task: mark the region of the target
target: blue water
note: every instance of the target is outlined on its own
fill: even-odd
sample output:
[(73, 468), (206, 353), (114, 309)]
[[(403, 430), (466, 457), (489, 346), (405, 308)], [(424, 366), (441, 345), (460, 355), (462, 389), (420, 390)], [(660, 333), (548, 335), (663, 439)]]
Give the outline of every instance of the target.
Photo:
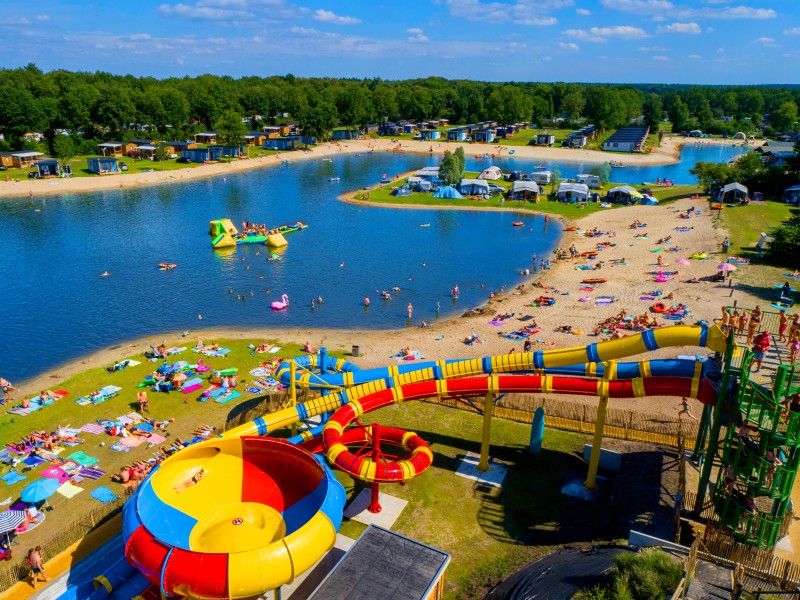
[[(248, 327), (393, 328), (408, 326), (407, 305), (413, 303), (413, 324), (437, 318), (436, 304), (441, 303), (440, 319), (484, 303), (491, 291), (521, 283), (520, 270), (531, 266), (532, 252), (543, 258), (558, 241), (562, 226), (537, 216), (500, 212), (392, 209), (344, 204), (336, 198), (340, 193), (376, 183), (384, 173), (392, 175), (436, 163), (436, 159), (418, 155), (373, 154), (337, 156), (332, 163), (313, 160), (177, 185), (72, 195), (0, 201), (0, 243), (4, 269), (0, 322), (4, 323), (0, 359), (0, 374), (14, 381), (27, 378), (74, 358), (141, 336), (219, 326)], [(310, 225), (306, 230), (288, 236), (289, 244), (278, 260), (270, 261), (264, 246), (240, 246), (234, 251), (211, 251), (208, 221), (224, 217), (273, 224), (302, 220)], [(613, 179), (636, 183), (667, 177), (684, 184), (694, 180), (688, 171), (697, 160), (729, 160), (733, 148), (686, 149), (681, 163), (670, 166), (616, 169)], [(532, 170), (534, 163), (513, 158), (495, 161), (505, 169)], [(592, 165), (557, 164), (566, 178), (589, 169)], [(290, 309), (275, 313), (269, 306), (283, 294), (290, 296)], [(382, 300), (374, 291), (399, 286), (391, 301)], [(466, 169), (479, 170), (489, 161), (470, 158)], [(158, 262), (177, 262), (176, 271), (160, 272)], [(454, 304), (448, 292), (457, 283), (462, 293)], [(312, 311), (309, 300), (321, 295), (325, 303)], [(362, 298), (369, 293), (372, 305), (365, 311)], [(514, 220), (524, 220), (524, 227), (511, 227)], [(339, 184), (327, 181), (333, 175), (341, 177)]]

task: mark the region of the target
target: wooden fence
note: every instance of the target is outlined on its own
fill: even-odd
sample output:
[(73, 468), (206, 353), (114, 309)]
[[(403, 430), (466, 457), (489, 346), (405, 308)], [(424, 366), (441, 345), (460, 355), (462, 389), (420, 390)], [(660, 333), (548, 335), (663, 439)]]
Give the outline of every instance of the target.
[(791, 562), (773, 555), (770, 550), (756, 548), (752, 546), (737, 543), (728, 535), (721, 531), (715, 526), (710, 525), (706, 528), (700, 544), (699, 557), (706, 560), (732, 568), (740, 564), (746, 576), (774, 585), (784, 590), (795, 590), (800, 591), (800, 565)]
[[(531, 423), (535, 409), (542, 407), (545, 413), (546, 425), (552, 428), (586, 434), (594, 433), (596, 421), (596, 408), (582, 403), (527, 394), (516, 394), (502, 399), (493, 409), (493, 415), (497, 417), (523, 423)], [(605, 437), (677, 447), (682, 436), (686, 445), (693, 444), (697, 436), (698, 422), (688, 419), (652, 417), (640, 412), (617, 409), (610, 406), (606, 416)], [(428, 402), (459, 409), (474, 411), (483, 408), (483, 399), (474, 399), (468, 400), (452, 397), (426, 399)]]

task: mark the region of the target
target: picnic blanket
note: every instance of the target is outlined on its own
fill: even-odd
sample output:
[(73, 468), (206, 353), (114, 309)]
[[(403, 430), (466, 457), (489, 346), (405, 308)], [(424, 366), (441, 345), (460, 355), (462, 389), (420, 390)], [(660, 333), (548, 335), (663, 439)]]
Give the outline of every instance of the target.
[(105, 426), (100, 425), (95, 423), (89, 423), (81, 427), (80, 431), (97, 435), (105, 433), (106, 429)]
[(69, 481), (66, 481), (55, 491), (69, 499), (70, 499), (85, 490), (84, 489), (75, 485)]
[(78, 475), (84, 478), (96, 480), (105, 475), (105, 471), (99, 469), (87, 467), (84, 467), (79, 470)]
[(14, 471), (10, 471), (10, 472), (0, 477), (0, 479), (4, 480), (7, 486), (10, 486), (21, 481), (27, 479), (27, 476), (22, 475)]
[(82, 451), (77, 451), (72, 454), (65, 457), (70, 460), (75, 462), (81, 466), (86, 467), (90, 467), (100, 461), (99, 459), (87, 455)]
[(95, 499), (103, 503), (111, 502), (119, 498), (118, 496), (105, 486), (101, 486), (89, 493)]
[(123, 444), (119, 442), (118, 442), (109, 447), (111, 448), (110, 449), (114, 451), (127, 452), (130, 450), (130, 447)]
[(33, 455), (24, 459), (23, 462), (29, 466), (33, 467), (48, 461), (38, 456)]

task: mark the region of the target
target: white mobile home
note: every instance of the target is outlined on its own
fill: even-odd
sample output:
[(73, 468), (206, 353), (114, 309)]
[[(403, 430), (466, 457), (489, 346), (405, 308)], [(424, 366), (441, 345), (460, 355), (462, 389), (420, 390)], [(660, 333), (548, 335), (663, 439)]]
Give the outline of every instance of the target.
[(553, 179), (553, 174), (549, 171), (539, 171), (533, 172), (528, 175), (530, 180), (540, 185), (546, 185), (552, 183)]
[(580, 174), (576, 176), (576, 182), (579, 183), (585, 184), (591, 189), (597, 189), (601, 188), (601, 183), (599, 175), (589, 174)]

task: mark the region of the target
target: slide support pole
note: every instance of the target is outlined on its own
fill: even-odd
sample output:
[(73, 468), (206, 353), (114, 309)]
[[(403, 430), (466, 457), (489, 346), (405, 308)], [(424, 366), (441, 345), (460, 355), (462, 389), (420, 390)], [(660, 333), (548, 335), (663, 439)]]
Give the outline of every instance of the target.
[[(294, 360), (290, 360), (290, 394), (291, 406), (294, 408), (297, 404), (296, 381), (296, 363)], [(298, 430), (297, 420), (291, 424), (291, 435), (296, 437)]]
[(491, 430), (491, 423), (494, 401), (493, 397), (491, 393), (487, 393), (485, 397), (484, 406), (484, 413), (483, 430), (481, 444), (481, 451), (479, 464), (477, 468), (479, 472), (487, 472), (490, 470), (489, 461), (489, 453)]
[[(373, 462), (377, 465), (381, 457), (380, 446), (380, 426), (377, 422), (372, 425), (372, 436)], [(382, 508), (379, 501), (379, 491), (380, 483), (377, 481), (373, 481), (371, 485), (371, 501), (368, 510), (371, 513), (376, 514), (381, 512)]]
[(598, 405), (595, 430), (587, 477), (584, 483), (585, 487), (590, 490), (595, 490), (597, 487), (596, 480), (602, 446), (602, 442), (609, 398), (608, 389), (608, 383), (613, 380), (616, 370), (616, 361), (608, 361), (604, 369), (603, 378), (600, 384), (599, 404)]

